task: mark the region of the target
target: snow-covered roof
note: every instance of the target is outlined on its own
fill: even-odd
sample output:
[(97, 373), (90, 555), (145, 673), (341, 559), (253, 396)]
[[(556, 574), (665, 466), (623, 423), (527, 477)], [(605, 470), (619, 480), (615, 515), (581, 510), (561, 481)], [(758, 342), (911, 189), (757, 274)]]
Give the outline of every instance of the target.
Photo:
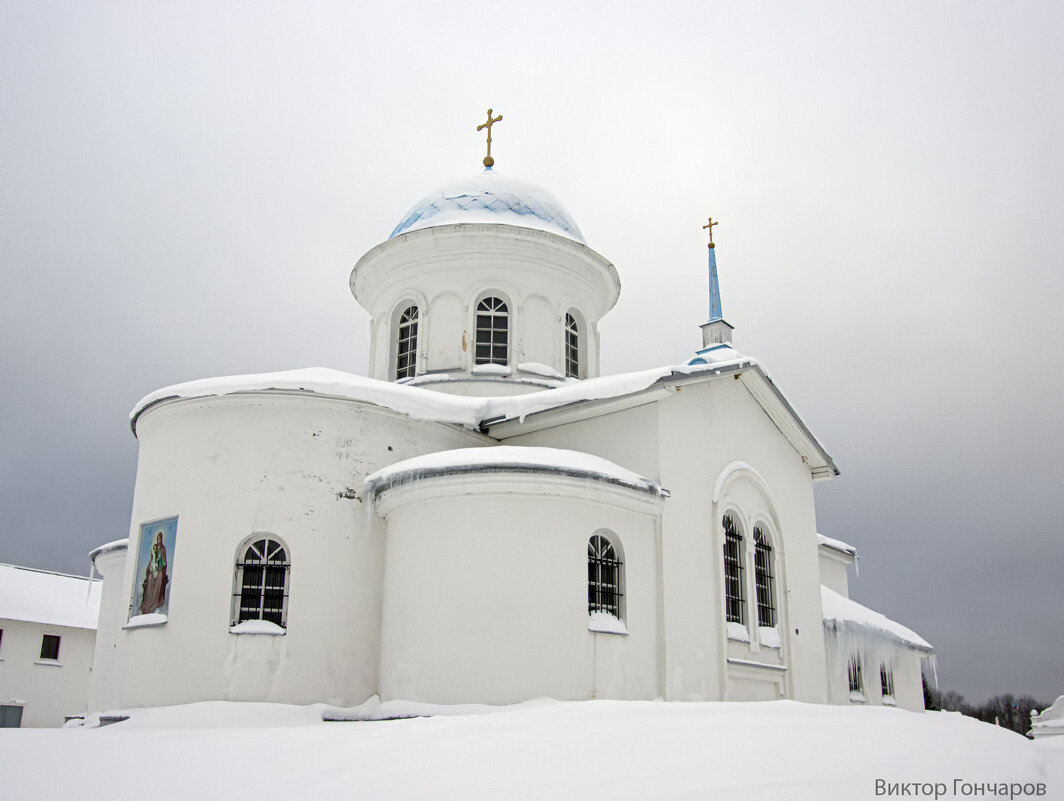
[(487, 223), (506, 224), (550, 232), (586, 245), (582, 234), (572, 217), (552, 193), (534, 184), (502, 176), (492, 168), (487, 168), (477, 175), (450, 183), (426, 196), (411, 208), (391, 233), (389, 239), (413, 230), (458, 223)]
[(667, 496), (668, 492), (655, 482), (605, 459), (577, 451), (545, 447), (501, 446), (455, 449), (423, 455), (398, 462), (373, 473), (365, 479), (367, 493), (371, 495), (392, 485), (429, 477), (475, 472), (529, 472), (550, 473), (588, 478), (624, 486), (651, 494)]
[(841, 628), (854, 627), (891, 638), (918, 650), (929, 652), (933, 652), (933, 647), (916, 633), (904, 626), (822, 585), (821, 587), (823, 614), (825, 625), (833, 624)]
[(746, 386), (793, 445), (806, 458), (815, 478), (830, 477), (839, 473), (829, 455), (816, 440), (758, 362), (728, 346), (705, 355), (706, 363), (675, 365), (572, 382), (550, 389), (515, 395), (488, 397), (470, 397), (454, 395), (403, 383), (382, 381), (326, 368), (311, 368), (282, 372), (203, 379), (163, 388), (143, 397), (129, 414), (135, 434), (137, 419), (150, 405), (172, 399), (207, 397), (259, 391), (300, 391), (370, 403), (419, 419), (466, 426), (505, 439), (500, 427), (523, 424), (528, 416), (550, 411), (580, 407), (594, 412), (600, 402), (630, 397), (662, 385), (741, 373), (748, 369), (755, 378)]
[(0, 563), (0, 618), (82, 629), (97, 629), (102, 583), (81, 577)]
[(287, 391), (300, 391), (367, 402), (402, 413), (414, 418), (463, 425), (474, 428), (479, 427), (483, 399), (455, 396), (393, 382), (387, 382), (326, 368), (315, 367), (281, 372), (231, 376), (196, 380), (160, 389), (142, 398), (131, 412), (130, 419), (135, 431), (136, 418), (151, 404), (168, 399), (219, 396), (247, 392), (276, 390)]
[(824, 547), (834, 550), (847, 555), (856, 559), (857, 553), (856, 548), (840, 540), (831, 538), (817, 532), (818, 545)]

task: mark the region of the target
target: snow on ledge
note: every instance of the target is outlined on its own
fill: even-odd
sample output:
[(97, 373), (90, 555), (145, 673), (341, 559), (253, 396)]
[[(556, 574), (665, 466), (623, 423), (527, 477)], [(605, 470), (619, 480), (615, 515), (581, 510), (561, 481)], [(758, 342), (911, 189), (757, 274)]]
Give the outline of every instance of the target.
[(106, 543), (90, 551), (89, 556), (90, 561), (94, 562), (97, 557), (105, 553), (116, 550), (124, 549), (128, 547), (129, 538), (125, 538)]
[(551, 366), (537, 362), (524, 362), (517, 365), (517, 371), (532, 374), (554, 379), (565, 380), (565, 376)]
[(593, 611), (589, 614), (588, 631), (599, 633), (618, 634), (628, 635), (628, 631), (625, 623), (614, 615), (608, 612), (602, 611)]
[(776, 627), (759, 626), (758, 633), (759, 644), (764, 647), (775, 648), (781, 648), (780, 630)]
[(559, 474), (604, 481), (624, 486), (653, 495), (668, 497), (668, 492), (655, 482), (605, 459), (576, 451), (544, 447), (500, 446), (455, 449), (428, 454), (401, 461), (372, 473), (365, 480), (367, 494), (373, 496), (390, 486), (437, 476), (476, 472), (538, 472)]
[(822, 585), (821, 589), (823, 613), (825, 626), (836, 629), (844, 629), (852, 627), (884, 635), (920, 651), (932, 653), (934, 649), (930, 644), (913, 631), (881, 614), (837, 593)]
[(727, 638), (730, 640), (749, 643), (750, 641), (749, 631), (745, 625), (741, 623), (731, 621), (727, 623)]
[(480, 375), (506, 377), (511, 375), (512, 371), (510, 367), (503, 365), (490, 363), (486, 364), (475, 365), (471, 370), (471, 374), (476, 375)]
[(840, 540), (827, 537), (823, 534), (817, 533), (817, 537), (818, 545), (846, 554), (852, 557), (857, 557), (857, 550), (852, 546)]
[(259, 635), (267, 635), (278, 636), (286, 634), (286, 629), (270, 621), (262, 620), (247, 620), (230, 627), (230, 633), (236, 634)]
[(128, 622), (122, 627), (125, 629), (159, 626), (166, 624), (168, 620), (167, 615), (156, 612), (155, 613), (136, 615), (130, 618)]

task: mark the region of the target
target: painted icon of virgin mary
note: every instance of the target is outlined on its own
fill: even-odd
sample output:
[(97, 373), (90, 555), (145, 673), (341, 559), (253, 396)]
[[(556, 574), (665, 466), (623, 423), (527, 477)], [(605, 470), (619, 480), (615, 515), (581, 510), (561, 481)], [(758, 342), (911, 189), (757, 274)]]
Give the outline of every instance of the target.
[(166, 549), (163, 543), (163, 531), (159, 530), (156, 534), (149, 556), (144, 579), (142, 601), (140, 607), (140, 614), (150, 614), (164, 605), (165, 601), (165, 593), (168, 582)]

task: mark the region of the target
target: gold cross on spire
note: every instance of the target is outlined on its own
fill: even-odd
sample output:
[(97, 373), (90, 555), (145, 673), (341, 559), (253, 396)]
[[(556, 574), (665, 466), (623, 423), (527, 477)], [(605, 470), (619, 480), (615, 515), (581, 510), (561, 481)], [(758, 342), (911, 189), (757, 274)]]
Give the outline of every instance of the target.
[(492, 118), (493, 109), (487, 109), (487, 121), (476, 128), (478, 132), (487, 128), (487, 154), (483, 161), (485, 167), (490, 168), (494, 165), (494, 160), (491, 154), (491, 141), (492, 143), (491, 129), (492, 125), (502, 120), (502, 115)]
[(703, 229), (709, 229), (709, 247), (712, 248), (714, 247), (713, 239), (713, 235), (712, 228), (720, 224), (718, 222), (714, 222), (710, 216), (707, 225), (703, 225)]

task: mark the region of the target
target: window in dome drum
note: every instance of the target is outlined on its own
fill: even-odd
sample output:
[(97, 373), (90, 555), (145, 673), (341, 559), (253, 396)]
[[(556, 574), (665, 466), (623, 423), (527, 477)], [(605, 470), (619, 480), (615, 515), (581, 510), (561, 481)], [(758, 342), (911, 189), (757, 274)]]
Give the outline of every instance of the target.
[(476, 315), (475, 364), (496, 364), (504, 366), (508, 364), (508, 330), (509, 318), (507, 304), (497, 297), (486, 297), (477, 304)]
[(416, 361), (419, 313), (417, 306), (410, 306), (403, 311), (399, 319), (397, 337), (396, 379), (412, 377), (416, 374)]

